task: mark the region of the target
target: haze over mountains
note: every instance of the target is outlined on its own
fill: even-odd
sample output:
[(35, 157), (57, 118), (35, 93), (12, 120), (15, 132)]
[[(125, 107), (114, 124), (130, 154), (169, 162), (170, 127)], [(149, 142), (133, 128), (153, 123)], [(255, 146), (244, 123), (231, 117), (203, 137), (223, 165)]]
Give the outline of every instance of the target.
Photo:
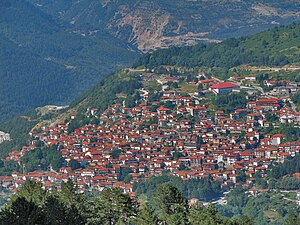
[(262, 1), (258, 4), (253, 1), (181, 1), (177, 0), (149, 1), (109, 1), (87, 0), (83, 1), (15, 0), (2, 0), (0, 4), (0, 43), (1, 47), (0, 56), (0, 123), (11, 117), (28, 109), (47, 104), (66, 104), (100, 80), (102, 76), (122, 66), (130, 65), (141, 51), (145, 52), (152, 49), (177, 45), (191, 45), (198, 41), (210, 41), (214, 42), (227, 37), (244, 35), (256, 32), (278, 25), (286, 24), (299, 20), (300, 1)]
[(1, 62), (0, 76), (1, 80), (0, 85), (0, 102), (1, 106), (0, 115), (1, 121), (9, 114), (21, 112), (27, 109), (47, 104), (66, 104), (92, 85), (100, 79), (100, 77), (122, 66), (127, 65), (134, 59), (137, 54), (132, 51), (128, 50), (128, 45), (121, 42), (104, 31), (98, 33), (93, 36), (84, 36), (73, 32), (66, 23), (57, 20), (39, 9), (27, 1), (10, 0), (8, 1), (1, 1), (0, 14), (1, 12), (0, 29), (0, 38), (1, 50), (0, 54)]
[(250, 0), (246, 1), (236, 0), (128, 0), (81, 0), (59, 1), (37, 0), (29, 0), (42, 10), (60, 19), (69, 23), (82, 32), (96, 31), (104, 29), (108, 31), (113, 36), (137, 46), (140, 50), (144, 52), (154, 48), (165, 47), (174, 45), (191, 44), (199, 40), (217, 41), (224, 38), (248, 35), (254, 32), (258, 32), (277, 25), (283, 25), (299, 19), (299, 1), (291, 0), (268, 0), (258, 1)]

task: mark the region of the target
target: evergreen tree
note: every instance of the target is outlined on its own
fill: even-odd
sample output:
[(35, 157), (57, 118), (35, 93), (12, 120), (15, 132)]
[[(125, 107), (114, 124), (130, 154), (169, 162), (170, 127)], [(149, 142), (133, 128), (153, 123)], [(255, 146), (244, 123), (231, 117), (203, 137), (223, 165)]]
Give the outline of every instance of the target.
[(17, 191), (15, 195), (13, 195), (12, 200), (13, 203), (16, 199), (23, 198), (25, 198), (28, 202), (32, 202), (37, 205), (40, 206), (42, 206), (47, 195), (47, 193), (46, 191), (42, 189), (42, 183), (40, 183), (33, 181), (28, 181), (23, 184), (22, 188)]
[(37, 204), (30, 200), (29, 201), (24, 197), (17, 197), (12, 201), (10, 206), (1, 211), (0, 216), (0, 224), (5, 225), (11, 224), (14, 225), (40, 225), (44, 224), (44, 217), (42, 211), (42, 210)]
[(135, 225), (142, 225), (146, 224), (151, 225), (157, 225), (159, 222), (157, 215), (156, 216), (155, 211), (150, 205), (146, 204), (141, 208), (135, 221)]
[(137, 211), (137, 204), (132, 200), (128, 194), (122, 193), (120, 189), (116, 188), (111, 189), (105, 189), (101, 192), (100, 197), (97, 201), (95, 208), (96, 217), (94, 221), (101, 221), (102, 224), (106, 224), (110, 225), (120, 223), (127, 223), (136, 215)]
[(187, 219), (188, 207), (187, 201), (183, 196), (181, 192), (175, 187), (168, 184), (161, 184), (163, 185), (159, 185), (157, 189), (156, 196), (154, 199), (154, 204), (156, 207), (158, 212), (158, 216), (161, 221), (167, 224), (182, 224), (182, 225), (187, 223)]

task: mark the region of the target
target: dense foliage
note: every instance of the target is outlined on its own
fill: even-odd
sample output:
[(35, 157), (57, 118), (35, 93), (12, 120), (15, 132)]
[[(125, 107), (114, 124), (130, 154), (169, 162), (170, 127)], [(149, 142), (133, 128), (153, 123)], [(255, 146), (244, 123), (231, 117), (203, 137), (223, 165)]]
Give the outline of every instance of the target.
[(193, 179), (185, 181), (178, 177), (164, 175), (157, 177), (152, 177), (145, 181), (140, 181), (134, 184), (134, 190), (137, 195), (145, 194), (149, 199), (154, 196), (158, 186), (161, 184), (169, 184), (174, 186), (178, 188), (183, 194), (185, 196), (190, 199), (191, 198), (196, 198), (207, 201), (212, 199), (220, 195), (221, 193), (220, 185), (216, 182), (208, 178), (197, 179)]
[[(295, 216), (299, 215), (299, 210), (296, 205), (295, 200), (285, 198), (283, 194), (279, 193), (264, 193), (260, 194), (256, 197), (252, 196), (249, 197), (247, 193), (240, 187), (233, 190), (226, 196), (227, 205), (223, 206), (218, 206), (220, 212), (224, 215), (231, 217), (241, 217), (242, 215), (246, 215), (255, 221), (255, 224), (261, 225), (270, 224), (285, 224), (286, 221), (290, 220)], [(289, 224), (297, 224), (297, 220), (299, 223), (299, 217), (295, 222)]]
[(292, 101), (296, 104), (300, 104), (300, 91), (299, 91), (294, 95), (292, 97)]
[(167, 49), (158, 50), (153, 53), (149, 53), (138, 59), (134, 64), (135, 67), (142, 66), (150, 68), (165, 65), (169, 65), (191, 67), (209, 67), (224, 68), (228, 69), (234, 67), (244, 64), (247, 64), (259, 66), (281, 66), (300, 61), (300, 57), (298, 53), (300, 47), (298, 40), (300, 36), (300, 25), (294, 24), (289, 26), (272, 29), (268, 31), (245, 38), (236, 39), (232, 38), (218, 44), (202, 44), (202, 43), (189, 47), (175, 47)]
[(34, 171), (41, 170), (45, 171), (51, 169), (58, 171), (59, 168), (66, 165), (65, 161), (60, 152), (58, 149), (58, 146), (53, 145), (55, 146), (38, 148), (37, 149), (26, 152), (22, 158), (21, 162), (23, 166), (23, 172), (27, 173), (30, 172)]
[(213, 98), (213, 102), (212, 102), (218, 109), (223, 111), (226, 113), (232, 112), (236, 109), (238, 109), (245, 108), (248, 101), (246, 98), (247, 94), (242, 92), (243, 93), (233, 93), (229, 95), (220, 96), (216, 97)]
[[(285, 140), (290, 142), (291, 141), (298, 141), (300, 136), (300, 128), (291, 124), (279, 124), (281, 125), (274, 127), (276, 126), (271, 126), (265, 129), (261, 129), (262, 134), (273, 134), (280, 133), (284, 135)], [(270, 118), (271, 117), (267, 118), (270, 119)]]
[(200, 204), (196, 204), (191, 207), (178, 189), (168, 184), (164, 185), (159, 185), (153, 198), (149, 203), (139, 204), (127, 194), (122, 193), (120, 189), (104, 189), (98, 196), (88, 199), (86, 195), (77, 193), (73, 184), (69, 181), (62, 184), (61, 191), (47, 191), (43, 190), (41, 184), (31, 181), (25, 183), (21, 189), (16, 193), (0, 213), (0, 224), (48, 224), (55, 225), (62, 224), (66, 225), (70, 224), (84, 224), (93, 225), (100, 224), (107, 225), (120, 224), (126, 224), (143, 225), (147, 224), (154, 225), (158, 224), (179, 225), (201, 225), (205, 224), (234, 225), (251, 225), (254, 223), (247, 217), (242, 217), (238, 219), (231, 220), (220, 215), (213, 206), (204, 207)]
[(29, 139), (29, 135), (28, 134), (32, 128), (33, 127), (34, 127), (37, 122), (36, 120), (38, 117), (37, 113), (33, 110), (25, 114), (25, 116), (20, 117), (16, 117), (13, 119), (5, 123), (0, 126), (0, 130), (10, 134), (11, 140), (12, 141), (6, 141), (0, 144), (0, 151), (3, 157), (4, 156), (5, 156), (10, 152), (15, 149), (19, 149), (24, 145), (26, 145)]
[(300, 155), (296, 155), (295, 157), (290, 160), (287, 160), (273, 167), (270, 171), (268, 175), (269, 178), (272, 179), (278, 179), (283, 177), (287, 175), (291, 175), (295, 173), (299, 173), (300, 171)]
[(115, 102), (117, 94), (123, 94), (131, 96), (135, 94), (137, 89), (142, 87), (142, 83), (140, 81), (140, 77), (135, 74), (128, 73), (128, 71), (121, 70), (109, 75), (89, 91), (74, 101), (70, 106), (72, 108), (80, 106), (80, 110), (81, 109), (85, 110), (88, 106), (95, 107), (101, 112), (110, 106)]

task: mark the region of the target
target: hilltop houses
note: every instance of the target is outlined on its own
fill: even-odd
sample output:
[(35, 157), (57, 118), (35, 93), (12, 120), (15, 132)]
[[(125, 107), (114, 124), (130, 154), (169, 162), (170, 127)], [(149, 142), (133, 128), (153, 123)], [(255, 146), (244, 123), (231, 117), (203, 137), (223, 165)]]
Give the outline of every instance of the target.
[[(55, 173), (51, 170), (47, 171), (36, 171), (28, 173), (14, 173), (10, 176), (0, 176), (0, 185), (4, 188), (15, 190), (21, 187), (26, 180), (35, 180), (43, 183), (43, 188), (50, 190), (71, 178), (82, 191), (94, 189), (101, 190), (112, 187), (119, 187), (125, 192), (132, 194), (133, 183), (139, 180), (168, 173), (186, 180), (191, 179), (209, 177), (220, 182), (222, 188), (227, 189), (240, 184), (239, 170), (243, 171), (248, 177), (245, 185), (251, 185), (255, 184), (254, 172), (260, 172), (264, 177), (274, 162), (281, 162), (300, 153), (300, 142), (287, 142), (283, 134), (262, 134), (261, 130), (272, 125), (266, 119), (268, 113), (276, 116), (278, 123), (299, 123), (299, 112), (294, 111), (291, 107), (285, 106), (283, 100), (279, 98), (263, 98), (258, 96), (247, 103), (245, 108), (238, 108), (230, 112), (223, 110), (212, 110), (210, 106), (211, 102), (204, 100), (201, 104), (197, 96), (189, 95), (182, 95), (175, 90), (161, 91), (161, 100), (149, 103), (147, 98), (143, 98), (135, 107), (127, 108), (118, 103), (112, 105), (102, 112), (96, 108), (88, 107), (85, 112), (86, 119), (93, 121), (93, 117), (99, 119), (99, 123), (86, 123), (70, 132), (68, 128), (77, 115), (71, 114), (69, 119), (52, 126), (45, 127), (41, 130), (32, 130), (30, 134), (33, 140), (20, 150), (13, 151), (4, 160), (8, 161), (13, 160), (21, 165), (21, 160), (26, 152), (36, 150), (36, 142), (42, 142), (46, 146), (55, 146), (67, 163)], [(217, 95), (228, 94), (239, 89), (239, 85), (228, 82), (221, 82), (210, 86), (210, 90)], [(127, 184), (119, 179), (123, 170), (128, 171)], [(75, 160), (80, 166), (72, 169), (68, 163)], [(215, 80), (208, 80), (205, 84), (212, 84)]]

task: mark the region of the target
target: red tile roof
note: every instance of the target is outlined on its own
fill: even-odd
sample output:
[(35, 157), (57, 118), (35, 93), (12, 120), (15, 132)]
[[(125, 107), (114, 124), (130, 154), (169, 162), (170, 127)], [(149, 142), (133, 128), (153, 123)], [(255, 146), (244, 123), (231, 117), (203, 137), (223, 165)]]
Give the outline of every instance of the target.
[(209, 88), (214, 89), (220, 89), (231, 88), (236, 87), (239, 85), (229, 82), (220, 82), (220, 83), (213, 85)]

